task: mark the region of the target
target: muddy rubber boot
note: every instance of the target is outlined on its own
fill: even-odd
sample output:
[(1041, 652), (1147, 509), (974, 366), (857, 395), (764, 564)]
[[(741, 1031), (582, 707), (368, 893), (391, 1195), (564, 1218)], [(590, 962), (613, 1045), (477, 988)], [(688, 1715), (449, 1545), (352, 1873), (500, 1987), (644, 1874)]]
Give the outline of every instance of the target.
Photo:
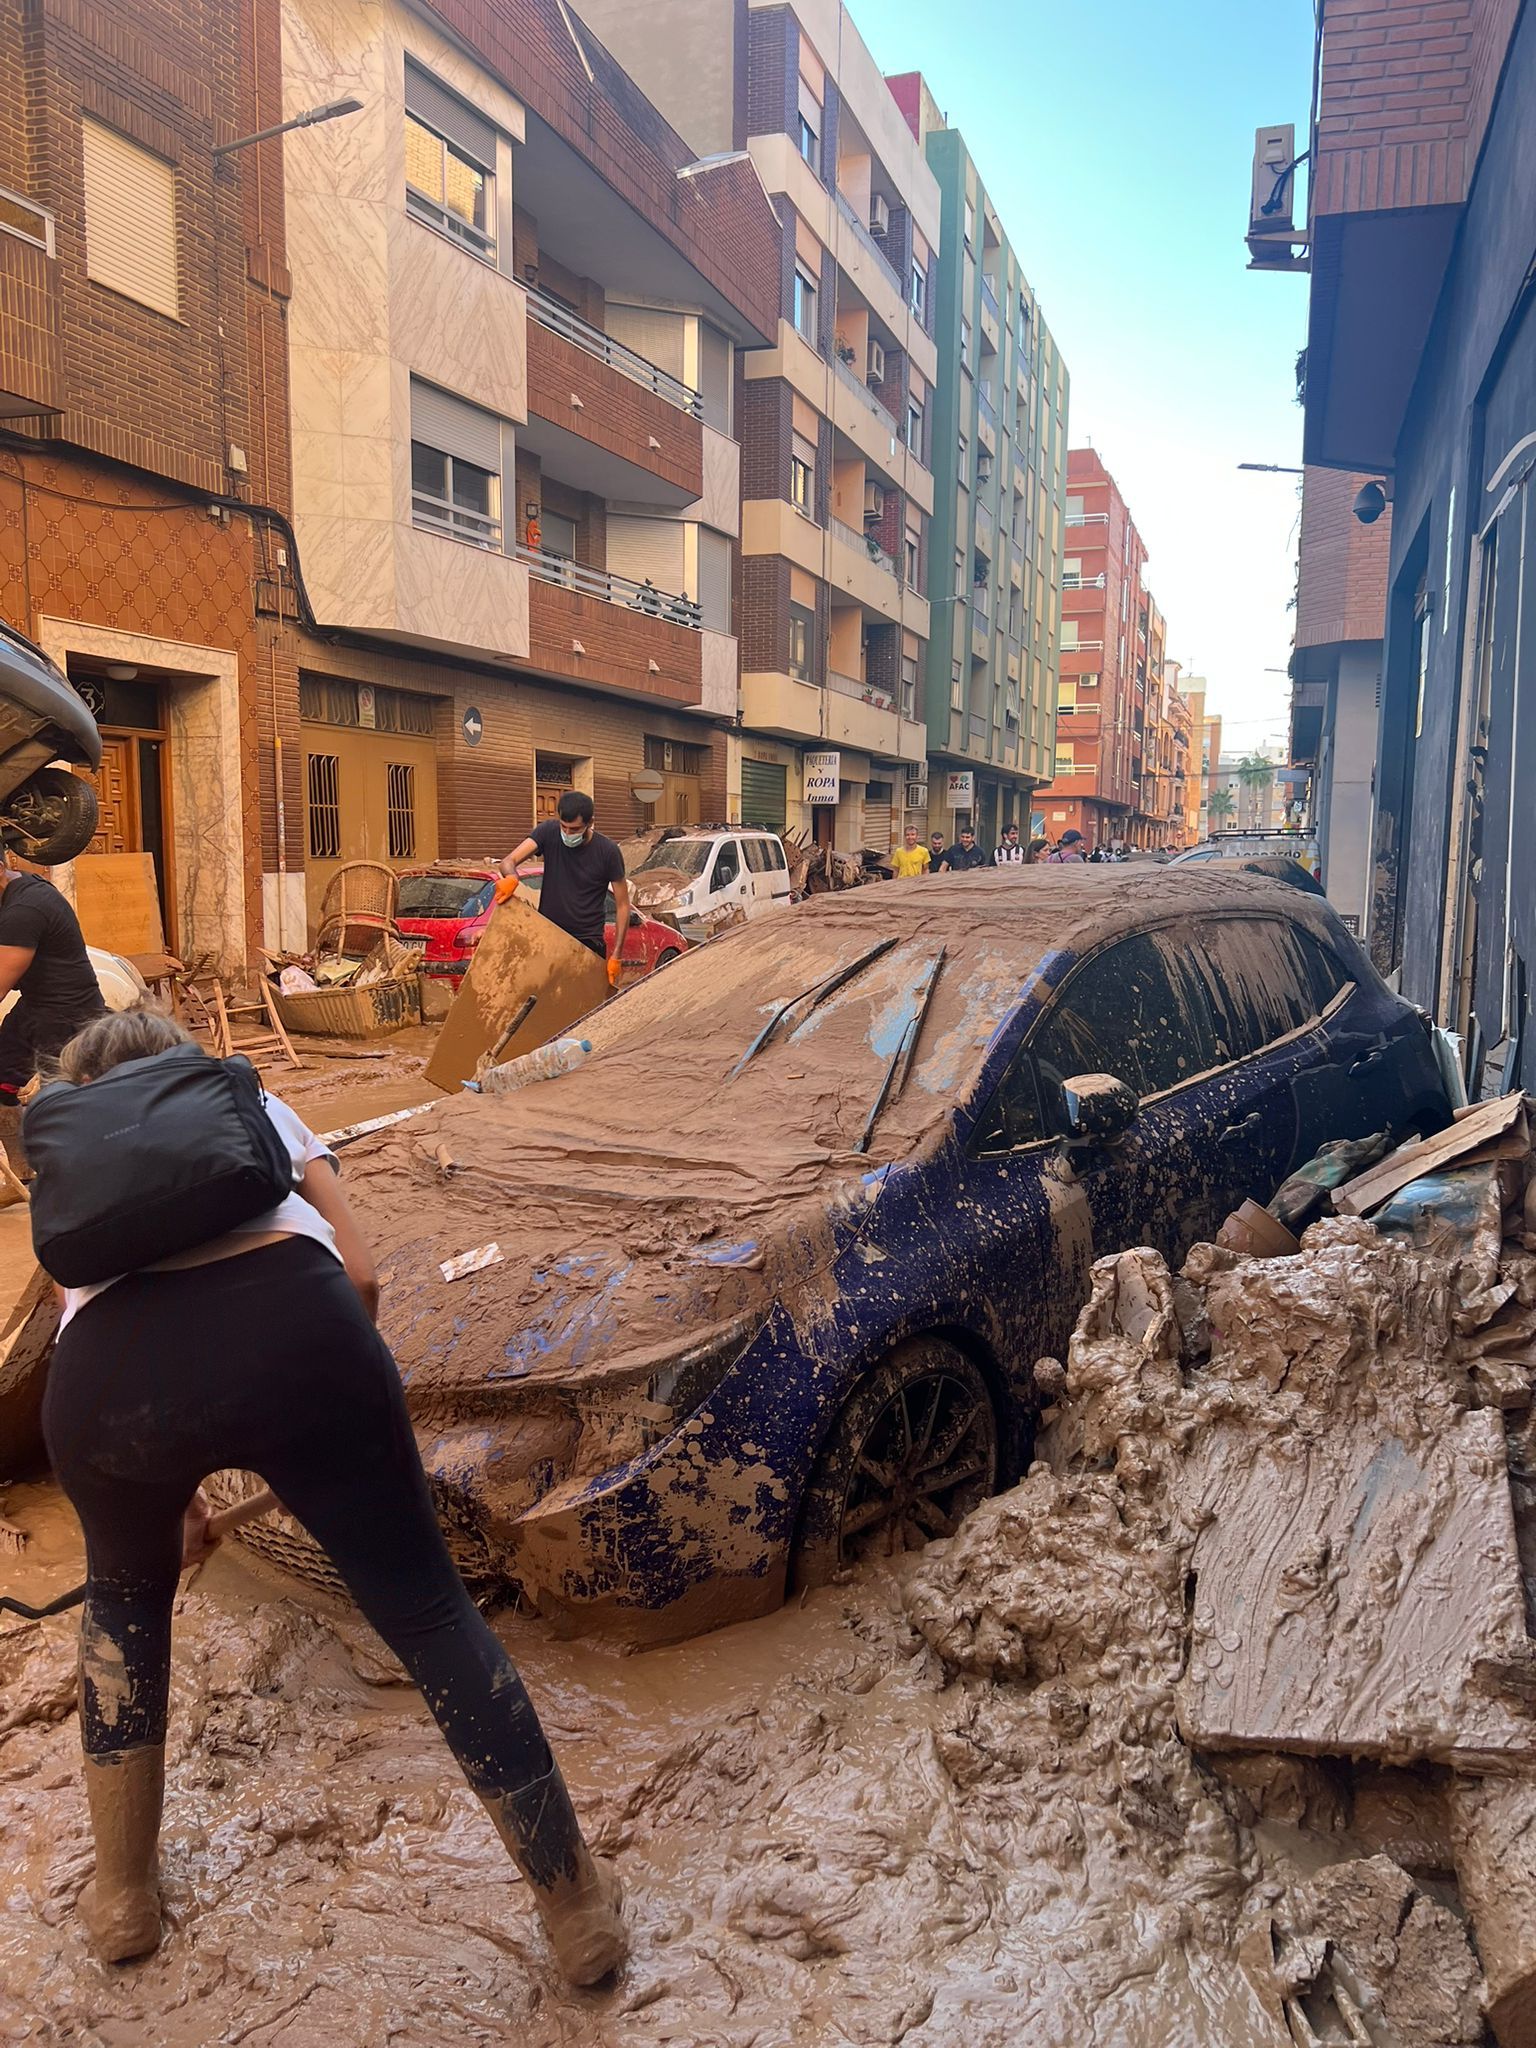
[(618, 1875), (606, 1861), (594, 1858), (586, 1845), (560, 1770), (554, 1765), (546, 1776), (513, 1793), (481, 1796), (501, 1837), (532, 1890), (539, 1915), (565, 1977), (578, 1988), (593, 1985), (616, 1970), (628, 1955), (629, 1942), (620, 1913), (622, 1889)]
[(163, 1801), (164, 1748), (158, 1745), (131, 1749), (109, 1756), (84, 1758), (84, 1775), (96, 1852), (95, 1876), (79, 1896), (78, 1913), (96, 1951), (106, 1962), (123, 1962), (153, 1952), (161, 1940), (161, 1908), (158, 1875), (158, 1839)]

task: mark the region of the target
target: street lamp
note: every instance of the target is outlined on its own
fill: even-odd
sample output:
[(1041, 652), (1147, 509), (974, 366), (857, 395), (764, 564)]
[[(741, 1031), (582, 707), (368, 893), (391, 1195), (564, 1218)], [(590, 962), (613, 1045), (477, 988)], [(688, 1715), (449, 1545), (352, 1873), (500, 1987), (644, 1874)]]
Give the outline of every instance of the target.
[(306, 111), (282, 123), (214, 148), (211, 155), (216, 162), (231, 154), (290, 131), (306, 128), (360, 111), (364, 104), (359, 98), (349, 95), (340, 99)]
[(1270, 463), (1240, 462), (1237, 466), (1238, 470), (1246, 471), (1300, 475), (1305, 475), (1304, 468)]

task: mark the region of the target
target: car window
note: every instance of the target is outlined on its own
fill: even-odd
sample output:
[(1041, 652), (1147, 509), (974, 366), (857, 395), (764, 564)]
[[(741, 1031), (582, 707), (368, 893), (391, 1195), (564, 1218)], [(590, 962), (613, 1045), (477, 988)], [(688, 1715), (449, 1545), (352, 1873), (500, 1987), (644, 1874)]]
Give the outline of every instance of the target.
[(701, 875), (705, 870), (715, 842), (708, 837), (696, 839), (663, 839), (634, 870), (637, 874), (652, 870), (666, 870), (679, 872), (690, 878)]
[(1311, 985), (1315, 1010), (1320, 1014), (1340, 991), (1351, 984), (1353, 976), (1328, 946), (1309, 932), (1297, 931), (1294, 935), (1305, 959)]
[(493, 881), (471, 876), (417, 874), (401, 877), (396, 915), (424, 919), (456, 919), (476, 916), (489, 905)]
[(1079, 1074), (1114, 1073), (1144, 1098), (1163, 1092), (1218, 1064), (1217, 1037), (1204, 979), (1186, 944), (1157, 933), (1140, 933), (1112, 945), (1073, 971), (1015, 1058), (978, 1123), (974, 1149), (986, 1154), (1067, 1131), (1063, 1083)]
[(1207, 962), (1210, 992), (1224, 1058), (1238, 1060), (1311, 1022), (1345, 980), (1337, 962), (1319, 946), (1309, 951), (1302, 933), (1277, 919), (1233, 918), (1206, 920), (1200, 928), (1195, 951)]
[(719, 849), (710, 878), (709, 888), (718, 889), (734, 883), (740, 874), (740, 857), (736, 841), (728, 841)]
[(781, 843), (776, 839), (772, 839), (765, 842), (769, 857), (769, 865), (774, 871), (781, 872), (786, 871), (786, 859)]
[(755, 874), (766, 872), (767, 866), (765, 843), (759, 840), (747, 839), (741, 842), (748, 869)]
[(1037, 1062), (1043, 1113), (1050, 1129), (1066, 1128), (1059, 1093), (1064, 1080), (1086, 1073), (1109, 1073), (1125, 1081), (1143, 1099), (1173, 1087), (1218, 1063), (1216, 1032), (1203, 979), (1188, 956), (1187, 946), (1161, 934), (1139, 933), (1113, 944), (1075, 971), (1031, 1036), (1030, 1049)]

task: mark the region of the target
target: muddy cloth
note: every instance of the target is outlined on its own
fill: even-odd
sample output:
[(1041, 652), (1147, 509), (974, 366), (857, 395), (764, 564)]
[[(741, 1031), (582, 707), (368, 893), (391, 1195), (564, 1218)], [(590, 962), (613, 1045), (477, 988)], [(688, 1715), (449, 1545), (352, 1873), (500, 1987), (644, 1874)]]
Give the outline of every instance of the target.
[(545, 819), (530, 834), (544, 865), (539, 900), (540, 913), (594, 953), (606, 955), (604, 903), (609, 887), (624, 880), (624, 864), (616, 842), (595, 831), (584, 844), (574, 849), (564, 845), (558, 820)]
[(98, 1756), (165, 1739), (173, 1605), (179, 1575), (182, 1513), (195, 1487), (212, 1470), (234, 1467), (258, 1472), (328, 1553), (361, 1609), (415, 1681), (476, 1792), (516, 1790), (548, 1772), (552, 1757), (522, 1680), (462, 1586), (439, 1531), (393, 1362), (338, 1263), (308, 1239), (286, 1241), (192, 1269), (132, 1275), (88, 1303), (60, 1336), (45, 1401), (44, 1430), (53, 1467), (81, 1520), (87, 1549), (87, 1595), (82, 1621), (82, 1727), (85, 1752)]
[(59, 890), (38, 875), (13, 873), (0, 896), (0, 946), (31, 950), (34, 958), (17, 985), (19, 1001), (0, 1023), (0, 1103), (11, 1100), (42, 1063), (52, 1058), (74, 1033), (105, 1010), (74, 910)]

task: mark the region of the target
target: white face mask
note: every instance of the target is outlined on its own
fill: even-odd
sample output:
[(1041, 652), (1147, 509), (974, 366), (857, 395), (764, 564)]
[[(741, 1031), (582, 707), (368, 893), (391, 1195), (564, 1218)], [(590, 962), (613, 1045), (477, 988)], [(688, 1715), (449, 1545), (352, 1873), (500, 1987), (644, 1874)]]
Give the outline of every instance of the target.
[(584, 828), (580, 828), (574, 832), (568, 831), (562, 825), (561, 830), (562, 843), (567, 847), (573, 849), (585, 843), (586, 837), (586, 832)]

